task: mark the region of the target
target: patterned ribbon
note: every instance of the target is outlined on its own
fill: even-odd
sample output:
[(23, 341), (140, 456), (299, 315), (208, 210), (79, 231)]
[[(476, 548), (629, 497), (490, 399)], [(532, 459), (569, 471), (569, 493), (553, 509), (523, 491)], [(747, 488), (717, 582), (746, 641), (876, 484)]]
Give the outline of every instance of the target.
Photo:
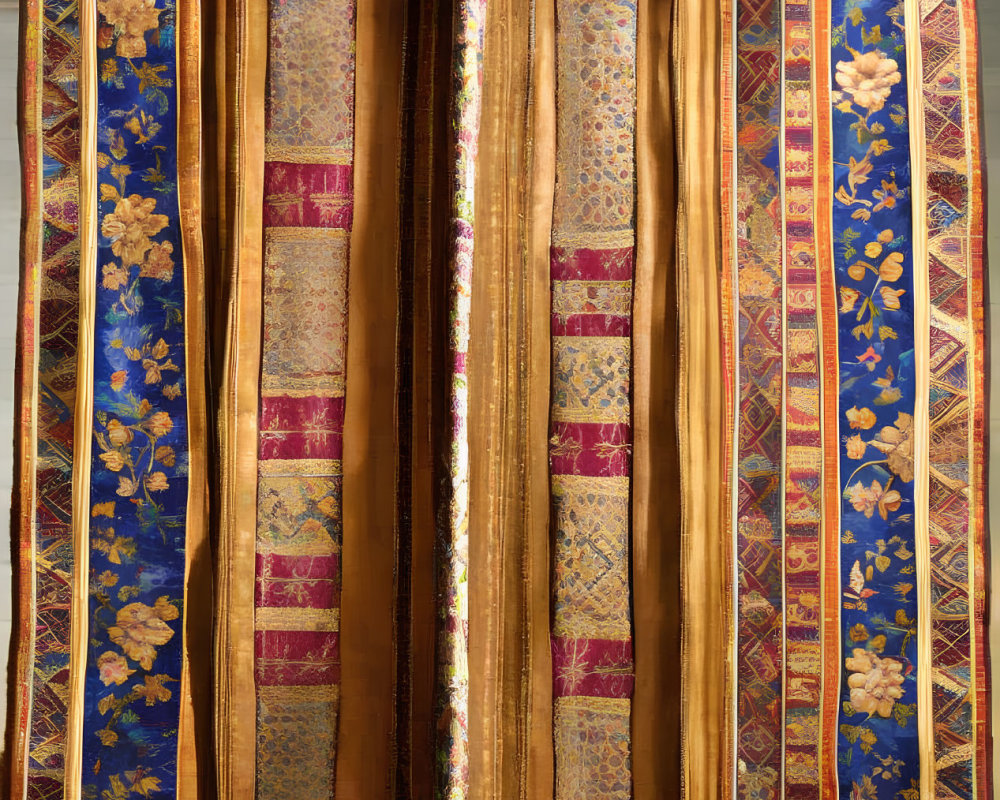
[(557, 81), (556, 175), (550, 273), (552, 288), (552, 405), (549, 455), (553, 514), (554, 608), (552, 632), (556, 798), (590, 797), (631, 798), (630, 700), (634, 682), (631, 633), (629, 559), (631, 444), (631, 312), (634, 248), (635, 3), (612, 0), (584, 3), (557, 2), (556, 59)]
[[(290, 797), (319, 798), (333, 796), (340, 675), (339, 639), (342, 523), (342, 455), (347, 329), (347, 283), (353, 200), (354, 52), (354, 0), (326, 0), (319, 4), (270, 2), (269, 68), (267, 73), (264, 182), (263, 335), (261, 362), (258, 470), (255, 610), (255, 679), (257, 690), (256, 796), (261, 799)], [(341, 22), (328, 26), (315, 24), (316, 16)]]

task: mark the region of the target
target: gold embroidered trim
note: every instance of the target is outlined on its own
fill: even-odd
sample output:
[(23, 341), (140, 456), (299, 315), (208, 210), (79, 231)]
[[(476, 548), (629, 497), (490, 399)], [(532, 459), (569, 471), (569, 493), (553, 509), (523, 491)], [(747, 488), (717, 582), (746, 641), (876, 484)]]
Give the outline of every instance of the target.
[(270, 459), (258, 461), (258, 473), (260, 477), (336, 477), (342, 475), (342, 461), (333, 459)]
[[(301, 631), (338, 632), (340, 627), (340, 608), (258, 607), (256, 610), (255, 631)], [(262, 582), (273, 583), (275, 578), (261, 578)]]

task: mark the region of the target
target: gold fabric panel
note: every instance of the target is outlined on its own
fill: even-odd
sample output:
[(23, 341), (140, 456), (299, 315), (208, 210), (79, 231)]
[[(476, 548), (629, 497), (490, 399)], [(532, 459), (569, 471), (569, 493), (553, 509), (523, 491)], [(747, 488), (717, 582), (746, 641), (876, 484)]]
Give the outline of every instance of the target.
[(727, 493), (722, 483), (723, 460), (728, 444), (723, 427), (724, 411), (720, 341), (719, 251), (719, 143), (706, 137), (705, 131), (716, 131), (720, 105), (718, 77), (720, 18), (714, 4), (691, 0), (678, 0), (674, 33), (674, 61), (677, 72), (675, 104), (679, 171), (677, 221), (678, 272), (679, 328), (678, 424), (682, 499), (682, 708), (681, 712), (682, 784), (685, 797), (700, 800), (719, 800), (732, 795), (729, 732), (730, 634), (729, 546), (721, 532), (728, 530)]
[(680, 786), (681, 664), (680, 618), (681, 536), (680, 466), (678, 459), (677, 331), (678, 308), (674, 298), (677, 286), (676, 217), (678, 197), (673, 94), (674, 66), (671, 56), (677, 46), (673, 24), (676, 1), (640, 0), (637, 11), (637, 100), (636, 139), (637, 199), (635, 284), (632, 310), (633, 402), (632, 554), (633, 630), (635, 653), (635, 684), (631, 721), (634, 800), (659, 800), (670, 787)]
[[(526, 0), (501, 0), (487, 5), (484, 71), (485, 76), (476, 200), (476, 238), (469, 359), (470, 396), (491, 397), (491, 404), (470, 404), (470, 565), (476, 578), (470, 583), (470, 702), (469, 737), (471, 798), (516, 798), (531, 785), (530, 797), (543, 797), (546, 789), (533, 765), (551, 746), (551, 733), (541, 722), (549, 712), (548, 586), (548, 564), (544, 547), (548, 528), (546, 444), (549, 373), (546, 316), (548, 309), (548, 256), (529, 251), (533, 226), (547, 223), (533, 216), (532, 193), (544, 192), (545, 174), (534, 146), (539, 111), (528, 101), (545, 89), (532, 88), (531, 6)], [(490, 80), (489, 76), (502, 73), (505, 81)]]
[(393, 626), (395, 506), (396, 501), (394, 417), (397, 313), (396, 286), (398, 158), (398, 133), (386, 120), (399, 118), (399, 109), (403, 21), (394, 4), (382, 0), (357, 4), (354, 181), (354, 217), (349, 274), (347, 374), (343, 469), (343, 536), (340, 638), (342, 664), (335, 797), (392, 798), (394, 657)]

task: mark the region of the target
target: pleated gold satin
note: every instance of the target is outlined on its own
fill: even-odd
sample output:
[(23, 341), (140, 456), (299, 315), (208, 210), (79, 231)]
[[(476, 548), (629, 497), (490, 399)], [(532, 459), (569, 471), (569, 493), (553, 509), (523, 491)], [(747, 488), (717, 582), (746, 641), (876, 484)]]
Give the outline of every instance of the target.
[(222, 380), (227, 389), (219, 393), (218, 420), (220, 450), (219, 533), (217, 555), (218, 610), (215, 643), (215, 663), (227, 666), (215, 671), (215, 738), (219, 795), (224, 798), (253, 797), (255, 777), (256, 699), (254, 680), (254, 599), (259, 371), (261, 339), (262, 225), (264, 136), (264, 85), (266, 61), (260, 54), (266, 52), (267, 12), (265, 0), (251, 0), (236, 5), (229, 17), (224, 8), (218, 16), (235, 22), (220, 38), (235, 77), (224, 96), (226, 127), (225, 191), (234, 212), (226, 234), (225, 269), (229, 270), (232, 295), (227, 302), (227, 337)]
[(544, 124), (544, 87), (531, 87), (532, 53), (531, 3), (524, 0), (505, 0), (487, 5), (484, 74), (504, 77), (484, 83), (476, 204), (476, 234), (469, 375), (471, 396), (492, 397), (490, 404), (472, 404), (470, 416), (470, 491), (471, 569), (483, 578), (472, 582), (470, 593), (470, 796), (477, 798), (545, 797), (546, 784), (531, 765), (552, 748), (547, 726), (550, 719), (547, 592), (548, 566), (544, 546), (548, 534), (547, 469), (545, 461), (549, 375), (547, 330), (547, 255), (531, 251), (531, 236), (547, 219), (535, 217), (531, 197), (548, 185), (539, 160), (538, 128)]
[(397, 132), (384, 121), (399, 116), (403, 19), (392, 3), (359, 3), (356, 22), (355, 169), (354, 221), (349, 272), (347, 386), (344, 449), (341, 645), (342, 682), (337, 744), (336, 797), (393, 798), (394, 679), (393, 592), (397, 485), (394, 425), (397, 333), (397, 235), (399, 146)]
[(720, 15), (713, 3), (679, 0), (675, 8), (674, 61), (676, 72), (675, 117), (679, 171), (677, 213), (677, 288), (679, 327), (678, 423), (682, 504), (681, 562), (682, 584), (682, 708), (681, 712), (682, 788), (684, 797), (713, 800), (731, 796), (732, 767), (728, 741), (731, 711), (731, 592), (729, 582), (730, 544), (723, 532), (729, 530), (728, 489), (721, 481), (730, 443), (724, 427), (723, 372), (720, 333), (720, 271), (724, 268), (720, 257), (719, 150), (715, 121), (720, 115), (719, 83), (716, 79), (720, 55)]
[(672, 26), (676, 2), (643, 1), (638, 4), (636, 166), (638, 179), (635, 297), (633, 308), (633, 430), (635, 463), (632, 496), (632, 575), (634, 599), (635, 685), (632, 719), (633, 794), (636, 800), (657, 800), (667, 786), (680, 786), (680, 718), (681, 649), (680, 645), (681, 503), (678, 451), (677, 339), (678, 311), (674, 298), (678, 278), (676, 249), (678, 182), (675, 145), (672, 48), (677, 46)]

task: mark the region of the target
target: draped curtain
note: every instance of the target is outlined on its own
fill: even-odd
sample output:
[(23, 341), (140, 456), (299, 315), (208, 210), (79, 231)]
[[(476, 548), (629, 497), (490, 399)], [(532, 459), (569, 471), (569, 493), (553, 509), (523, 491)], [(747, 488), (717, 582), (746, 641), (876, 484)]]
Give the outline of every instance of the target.
[(15, 607), (4, 793), (33, 800), (422, 798), (903, 800), (990, 797), (990, 703), (986, 653), (986, 370), (983, 176), (975, 0), (22, 0), (19, 115), (23, 194), (15, 499)]

